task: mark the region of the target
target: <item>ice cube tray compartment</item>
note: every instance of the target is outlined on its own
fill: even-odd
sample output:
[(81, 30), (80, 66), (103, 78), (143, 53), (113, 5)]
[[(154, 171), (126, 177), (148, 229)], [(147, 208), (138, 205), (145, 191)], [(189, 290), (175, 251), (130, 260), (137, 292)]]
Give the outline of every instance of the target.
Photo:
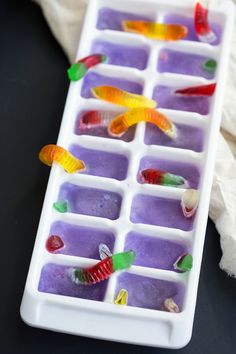
[(178, 200), (167, 198), (152, 196), (144, 194), (137, 194), (133, 199), (131, 212), (130, 217), (132, 222), (135, 223), (149, 224), (163, 227), (174, 228), (180, 229), (184, 231), (188, 231), (192, 230), (193, 226), (193, 219), (188, 219), (184, 217), (181, 208), (180, 204), (180, 200)]
[(103, 177), (113, 178), (120, 181), (125, 179), (127, 174), (128, 164), (128, 158), (124, 155), (102, 151), (103, 150), (97, 150), (85, 148), (80, 145), (74, 144), (70, 146), (69, 151), (76, 157), (81, 160), (86, 161), (86, 169), (83, 173), (96, 176)]
[(101, 229), (72, 224), (64, 221), (55, 221), (51, 226), (49, 234), (49, 238), (52, 235), (56, 235), (60, 237), (64, 243), (64, 247), (56, 252), (58, 254), (62, 254), (82, 257), (96, 259), (100, 260), (99, 251), (99, 244), (102, 243), (106, 244), (113, 253), (115, 239), (115, 235), (110, 231), (106, 229), (108, 228)]
[[(169, 13), (170, 14), (165, 14), (163, 18), (163, 23), (171, 24), (172, 23), (184, 25), (188, 28), (188, 33), (184, 40), (195, 41), (199, 41), (198, 37), (196, 35), (194, 28), (193, 17), (187, 16), (183, 14)], [(209, 15), (209, 22), (216, 36), (216, 40), (211, 44), (214, 45), (219, 45), (221, 40), (222, 30), (222, 28), (220, 24), (216, 22), (211, 21), (211, 17)]]
[(183, 302), (183, 297), (184, 289), (180, 284), (168, 281), (156, 279), (154, 278), (141, 276), (136, 274), (128, 273), (125, 272), (118, 276), (116, 289), (115, 293), (117, 294), (120, 289), (127, 289), (128, 293), (129, 293), (128, 304), (130, 306), (145, 308), (156, 310), (164, 310), (163, 304), (166, 298), (172, 298), (181, 310)]
[(106, 40), (107, 41), (100, 39), (96, 39), (93, 44), (91, 48), (91, 53), (102, 53), (108, 56), (110, 65), (113, 65), (129, 67), (133, 67), (139, 70), (143, 70), (146, 69), (149, 52), (148, 46), (144, 46), (140, 43), (136, 45), (125, 45), (118, 43), (114, 43), (110, 38), (110, 41)]
[(78, 285), (72, 282), (70, 278), (69, 273), (70, 267), (50, 263), (43, 266), (41, 274), (38, 289), (41, 292), (49, 293), (59, 295), (69, 296), (73, 297), (98, 301), (102, 301), (104, 300), (107, 283), (106, 280), (93, 286), (88, 286)]
[(161, 73), (173, 73), (186, 75), (203, 77), (203, 78), (211, 80), (215, 78), (215, 74), (214, 70), (211, 71), (204, 69), (204, 64), (210, 59), (214, 60), (214, 58), (205, 55), (191, 54), (181, 51), (177, 51), (172, 49), (166, 48), (162, 48), (159, 54), (157, 66), (157, 71)]
[(184, 254), (188, 253), (189, 249), (185, 243), (182, 243), (168, 240), (157, 237), (153, 237), (136, 232), (132, 231), (127, 234), (125, 240), (124, 250), (127, 251), (131, 249), (135, 251), (136, 257), (134, 263), (134, 265), (146, 267), (155, 268), (174, 271), (174, 264), (177, 259)]
[(121, 197), (118, 193), (110, 192), (105, 190), (88, 187), (84, 187), (70, 183), (65, 183), (61, 185), (61, 186), (58, 198), (58, 201), (63, 200), (67, 200), (69, 205), (69, 209), (71, 213), (107, 218), (113, 220), (117, 219), (119, 217), (121, 202)]
[[(117, 53), (117, 57), (111, 56), (110, 62), (101, 64), (90, 71), (84, 79), (71, 84), (68, 95), (58, 140), (58, 144), (68, 149), (87, 162), (88, 167), (86, 172), (68, 175), (58, 166), (53, 164), (48, 185), (20, 314), (26, 322), (35, 326), (76, 334), (131, 343), (172, 348), (182, 347), (190, 341), (204, 239), (216, 141), (215, 136), (219, 128), (225, 75), (224, 71), (229, 53), (229, 39), (232, 33), (233, 13), (229, 0), (220, 1), (217, 5), (211, 5), (210, 19), (221, 31), (219, 42), (213, 46), (197, 41), (190, 29), (189, 38), (176, 42), (151, 41), (143, 36), (121, 31), (120, 22), (130, 12), (135, 19), (142, 18), (166, 23), (170, 16), (193, 19), (193, 1), (187, 0), (177, 3), (171, 0), (122, 0), (118, 2), (107, 0), (94, 0), (90, 2), (77, 55), (78, 59), (97, 51), (109, 54), (112, 49)], [(131, 129), (120, 139), (110, 137), (104, 127), (94, 128), (87, 131), (80, 126), (80, 120), (85, 111), (96, 110), (110, 112), (114, 115), (124, 112), (124, 108), (110, 104), (92, 97), (90, 90), (93, 86), (108, 84), (152, 98), (158, 85), (172, 91), (177, 88), (210, 83), (214, 80), (220, 83), (214, 96), (209, 99), (209, 108), (202, 112), (202, 103), (193, 109), (173, 103), (173, 95), (166, 105), (166, 97), (157, 96), (160, 111), (169, 116), (176, 125), (178, 134), (176, 140), (170, 140), (153, 125), (141, 123)], [(71, 267), (87, 267), (96, 264), (99, 258), (97, 245), (101, 242), (106, 243), (115, 254), (133, 247), (137, 255), (134, 265), (127, 271), (113, 274), (108, 280), (93, 287), (78, 286), (70, 282), (68, 271)], [(157, 167), (182, 175), (190, 180), (191, 187), (200, 187), (200, 201), (198, 210), (193, 219), (185, 219), (181, 213), (180, 200), (185, 189), (154, 185), (141, 184), (137, 177), (141, 168)], [(191, 252), (194, 261), (192, 272), (185, 274), (173, 270), (173, 260), (181, 254)], [(190, 72), (177, 64), (173, 70), (159, 61), (165, 52), (173, 62), (179, 52), (189, 60), (193, 57), (194, 65)], [(49, 253), (45, 247), (48, 237), (54, 234), (60, 236), (66, 246), (54, 253)], [(202, 52), (206, 58), (214, 58), (217, 62), (217, 68), (213, 76), (202, 72)], [(180, 307), (180, 314), (167, 313), (162, 307), (165, 297), (172, 297)], [(128, 306), (123, 307), (113, 304), (116, 295), (121, 288), (126, 288), (129, 292)], [(68, 201), (68, 212), (59, 214), (52, 206), (53, 202)], [(88, 321), (95, 324), (99, 320), (100, 326), (87, 326)], [(94, 160), (99, 161), (99, 166), (94, 166)], [(171, 207), (176, 211), (171, 217)], [(141, 62), (136, 61), (140, 52)], [(57, 318), (64, 318), (60, 324)], [(97, 26), (99, 17), (102, 22)], [(145, 332), (139, 328), (147, 328)]]
[(199, 184), (200, 172), (198, 168), (194, 165), (189, 163), (184, 163), (177, 161), (164, 160), (163, 158), (159, 158), (151, 156), (145, 156), (145, 157), (141, 159), (137, 177), (138, 182), (143, 183), (140, 177), (140, 174), (142, 170), (151, 169), (155, 169), (165, 171), (172, 174), (179, 175), (185, 178), (188, 183), (190, 188), (197, 189), (198, 189)]

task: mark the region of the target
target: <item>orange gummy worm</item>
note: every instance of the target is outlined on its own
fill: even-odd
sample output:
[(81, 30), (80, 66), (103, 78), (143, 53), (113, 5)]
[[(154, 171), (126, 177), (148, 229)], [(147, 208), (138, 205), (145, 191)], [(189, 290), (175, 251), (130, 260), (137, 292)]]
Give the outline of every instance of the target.
[(174, 138), (176, 134), (175, 127), (171, 120), (163, 114), (153, 109), (148, 108), (144, 107), (145, 108), (137, 108), (130, 110), (119, 116), (113, 119), (110, 123), (108, 127), (108, 131), (111, 136), (115, 136), (119, 137), (123, 135), (127, 131), (129, 127), (133, 125), (143, 121), (152, 123), (155, 125), (167, 135), (171, 138)]
[(165, 40), (169, 41), (173, 40), (178, 40), (182, 39), (187, 36), (188, 30), (186, 26), (174, 24), (166, 24), (144, 21), (132, 21), (126, 20), (122, 22), (122, 26), (124, 30), (125, 31), (134, 33), (141, 34), (151, 39), (158, 40)]
[(44, 146), (39, 153), (39, 157), (40, 161), (49, 166), (53, 166), (52, 165), (53, 162), (57, 162), (59, 164), (69, 173), (73, 173), (77, 171), (80, 171), (85, 169), (85, 165), (83, 161), (80, 160), (73, 156), (70, 152), (63, 148), (59, 146), (53, 144), (49, 144), (49, 145)]
[(95, 97), (106, 101), (112, 103), (130, 108), (147, 107), (151, 108), (155, 108), (157, 105), (156, 101), (149, 99), (144, 96), (128, 92), (112, 86), (97, 86), (92, 89), (92, 92)]

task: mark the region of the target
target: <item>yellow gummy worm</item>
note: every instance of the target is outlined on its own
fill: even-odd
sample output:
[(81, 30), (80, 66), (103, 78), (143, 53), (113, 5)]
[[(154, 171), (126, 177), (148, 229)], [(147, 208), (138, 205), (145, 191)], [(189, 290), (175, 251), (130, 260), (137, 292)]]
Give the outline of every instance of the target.
[(68, 173), (73, 173), (77, 171), (85, 170), (85, 166), (84, 162), (80, 160), (73, 156), (70, 152), (63, 148), (59, 146), (53, 144), (49, 144), (49, 145), (44, 146), (39, 153), (39, 157), (40, 161), (49, 166), (51, 166), (53, 162), (56, 162), (62, 166)]
[(122, 26), (124, 30), (125, 31), (134, 33), (141, 34), (151, 39), (158, 40), (164, 40), (171, 41), (183, 39), (187, 35), (188, 31), (187, 27), (182, 25), (168, 24), (164, 24), (152, 22), (144, 21), (130, 21), (126, 20), (122, 22)]
[(130, 108), (147, 107), (151, 108), (155, 108), (157, 105), (156, 101), (149, 99), (144, 96), (128, 92), (112, 86), (97, 86), (92, 89), (93, 94), (96, 98), (104, 100), (108, 102), (123, 106)]
[(113, 119), (110, 123), (108, 127), (108, 133), (112, 136), (120, 137), (127, 131), (129, 127), (133, 125), (143, 121), (152, 123), (155, 125), (167, 135), (171, 138), (174, 138), (176, 134), (174, 125), (168, 117), (161, 113), (153, 109), (148, 108), (144, 107), (145, 108), (137, 108), (130, 110), (119, 116)]
[(128, 294), (127, 290), (123, 289), (121, 289), (118, 294), (114, 302), (115, 304), (120, 305), (127, 305), (128, 299)]

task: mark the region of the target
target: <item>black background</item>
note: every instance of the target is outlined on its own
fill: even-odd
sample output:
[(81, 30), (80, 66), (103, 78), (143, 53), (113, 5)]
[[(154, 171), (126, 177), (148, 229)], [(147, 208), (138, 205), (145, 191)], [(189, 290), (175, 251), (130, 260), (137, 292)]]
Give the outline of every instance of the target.
[[(46, 187), (50, 170), (39, 162), (37, 156), (39, 150), (45, 144), (56, 142), (68, 87), (66, 72), (68, 65), (67, 59), (52, 36), (40, 10), (37, 5), (30, 1), (0, 0), (0, 129), (1, 197), (0, 201), (1, 241), (0, 318), (0, 353), (6, 354), (11, 353), (77, 353), (81, 354), (96, 353), (111, 353), (115, 351), (124, 354), (138, 353), (155, 354), (169, 353), (169, 350), (128, 345), (73, 336), (36, 329), (27, 326), (20, 319), (19, 310)], [(212, 222), (209, 220), (207, 230), (196, 312), (192, 339), (189, 345), (176, 353), (187, 354), (220, 354), (236, 353), (236, 280), (229, 277), (217, 267), (221, 257), (219, 236)]]

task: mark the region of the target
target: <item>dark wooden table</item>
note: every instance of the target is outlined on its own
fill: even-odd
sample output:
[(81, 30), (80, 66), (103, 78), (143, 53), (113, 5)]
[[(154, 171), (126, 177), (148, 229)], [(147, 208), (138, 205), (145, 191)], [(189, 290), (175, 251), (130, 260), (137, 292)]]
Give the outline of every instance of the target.
[[(1, 226), (1, 273), (0, 354), (15, 353), (33, 354), (42, 353), (74, 353), (78, 354), (118, 352), (124, 354), (138, 353), (147, 354), (158, 354), (170, 352), (168, 350), (135, 346), (90, 339), (45, 331), (29, 327), (22, 322), (19, 313), (21, 300), (40, 215), (49, 172), (38, 160), (37, 155), (39, 150), (44, 144), (56, 142), (68, 87), (66, 72), (68, 65), (67, 59), (52, 36), (40, 10), (36, 4), (30, 1), (16, 0), (1, 0), (0, 5), (0, 111), (1, 127), (0, 131), (1, 173), (1, 212), (0, 216)], [(175, 352), (185, 354), (227, 354), (236, 353), (236, 280), (229, 277), (217, 267), (221, 257), (219, 236), (212, 222), (208, 221), (206, 239), (192, 340), (187, 347)]]

